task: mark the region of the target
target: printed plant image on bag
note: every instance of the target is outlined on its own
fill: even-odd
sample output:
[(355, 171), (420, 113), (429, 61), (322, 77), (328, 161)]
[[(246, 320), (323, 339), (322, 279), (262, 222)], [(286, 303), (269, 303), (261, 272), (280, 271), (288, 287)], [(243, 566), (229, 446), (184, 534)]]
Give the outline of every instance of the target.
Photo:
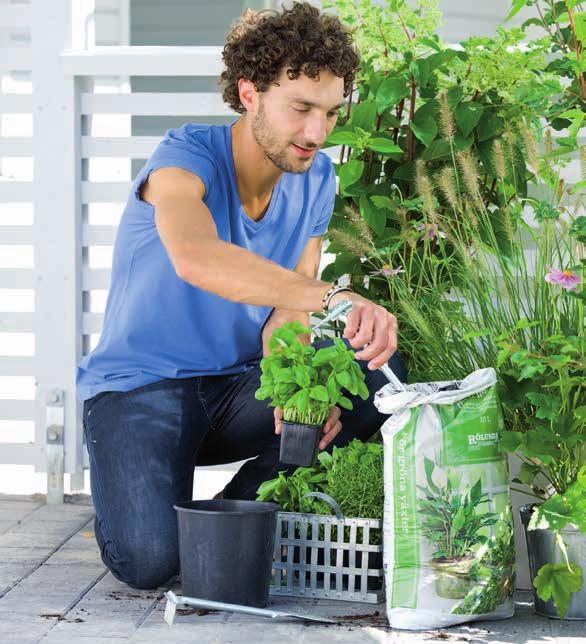
[(503, 519), (490, 508), (498, 504), (482, 491), (482, 480), (480, 476), (473, 485), (463, 485), (462, 474), (459, 470), (454, 471), (449, 467), (444, 470), (425, 456), (424, 461), (426, 486), (418, 485), (420, 493), (418, 503), (422, 531), (428, 543), (433, 549), (429, 563), (435, 572), (435, 588), (438, 596), (450, 599), (464, 599), (451, 610), (455, 613), (470, 614), (490, 612), (503, 602), (511, 586), (510, 581), (513, 561), (512, 532), (508, 512), (503, 513)]

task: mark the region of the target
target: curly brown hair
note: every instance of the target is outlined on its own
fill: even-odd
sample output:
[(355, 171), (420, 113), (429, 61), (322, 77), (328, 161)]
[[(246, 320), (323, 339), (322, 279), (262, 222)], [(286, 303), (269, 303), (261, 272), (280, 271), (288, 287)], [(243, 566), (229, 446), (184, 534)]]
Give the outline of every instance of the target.
[(223, 87), (223, 100), (236, 112), (242, 113), (246, 111), (240, 100), (238, 88), (238, 79), (243, 78), (253, 82), (256, 90), (260, 92), (266, 92), (287, 64), (287, 77), (293, 81), (303, 73), (313, 79), (318, 78), (320, 69), (328, 69), (335, 75), (344, 79), (344, 97), (350, 93), (360, 59), (359, 55), (352, 43), (352, 35), (336, 16), (324, 13), (307, 2), (294, 2), (291, 9), (285, 9), (280, 13), (273, 9), (260, 11), (246, 10), (228, 33), (222, 54), (222, 58), (226, 68), (221, 74), (219, 82)]

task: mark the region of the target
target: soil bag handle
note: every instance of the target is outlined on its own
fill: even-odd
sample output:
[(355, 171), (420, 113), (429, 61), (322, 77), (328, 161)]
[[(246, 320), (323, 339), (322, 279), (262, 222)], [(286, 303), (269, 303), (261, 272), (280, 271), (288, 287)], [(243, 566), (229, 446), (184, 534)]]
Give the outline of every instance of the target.
[(344, 519), (344, 515), (338, 503), (332, 497), (325, 493), (319, 492), (309, 492), (304, 495), (301, 499), (302, 500), (308, 497), (315, 497), (320, 499), (326, 502), (331, 506), (334, 511), (336, 518), (341, 520)]

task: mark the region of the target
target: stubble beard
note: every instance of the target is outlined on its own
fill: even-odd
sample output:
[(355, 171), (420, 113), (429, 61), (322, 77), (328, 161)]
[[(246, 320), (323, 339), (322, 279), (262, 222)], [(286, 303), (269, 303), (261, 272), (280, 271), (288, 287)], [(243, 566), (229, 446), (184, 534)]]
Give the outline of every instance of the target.
[(304, 173), (310, 168), (315, 156), (305, 159), (299, 158), (296, 162), (292, 162), (289, 156), (289, 142), (283, 146), (272, 132), (272, 128), (268, 122), (264, 108), (263, 102), (261, 97), (259, 104), (259, 109), (257, 113), (253, 118), (251, 124), (251, 129), (254, 139), (261, 149), (265, 157), (271, 161), (280, 171), (291, 173)]

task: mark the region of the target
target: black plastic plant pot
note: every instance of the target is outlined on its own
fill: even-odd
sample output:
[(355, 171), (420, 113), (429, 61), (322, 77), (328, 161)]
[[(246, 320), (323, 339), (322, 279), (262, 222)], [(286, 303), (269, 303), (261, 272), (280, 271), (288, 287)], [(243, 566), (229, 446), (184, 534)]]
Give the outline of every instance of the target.
[(306, 467), (312, 466), (315, 462), (317, 455), (319, 442), (323, 425), (307, 424), (281, 420), (280, 459), (281, 463)]
[(264, 608), (268, 602), (273, 560), (277, 513), (281, 508), (276, 503), (222, 499), (181, 502), (173, 506), (177, 511), (182, 592), (185, 596)]

